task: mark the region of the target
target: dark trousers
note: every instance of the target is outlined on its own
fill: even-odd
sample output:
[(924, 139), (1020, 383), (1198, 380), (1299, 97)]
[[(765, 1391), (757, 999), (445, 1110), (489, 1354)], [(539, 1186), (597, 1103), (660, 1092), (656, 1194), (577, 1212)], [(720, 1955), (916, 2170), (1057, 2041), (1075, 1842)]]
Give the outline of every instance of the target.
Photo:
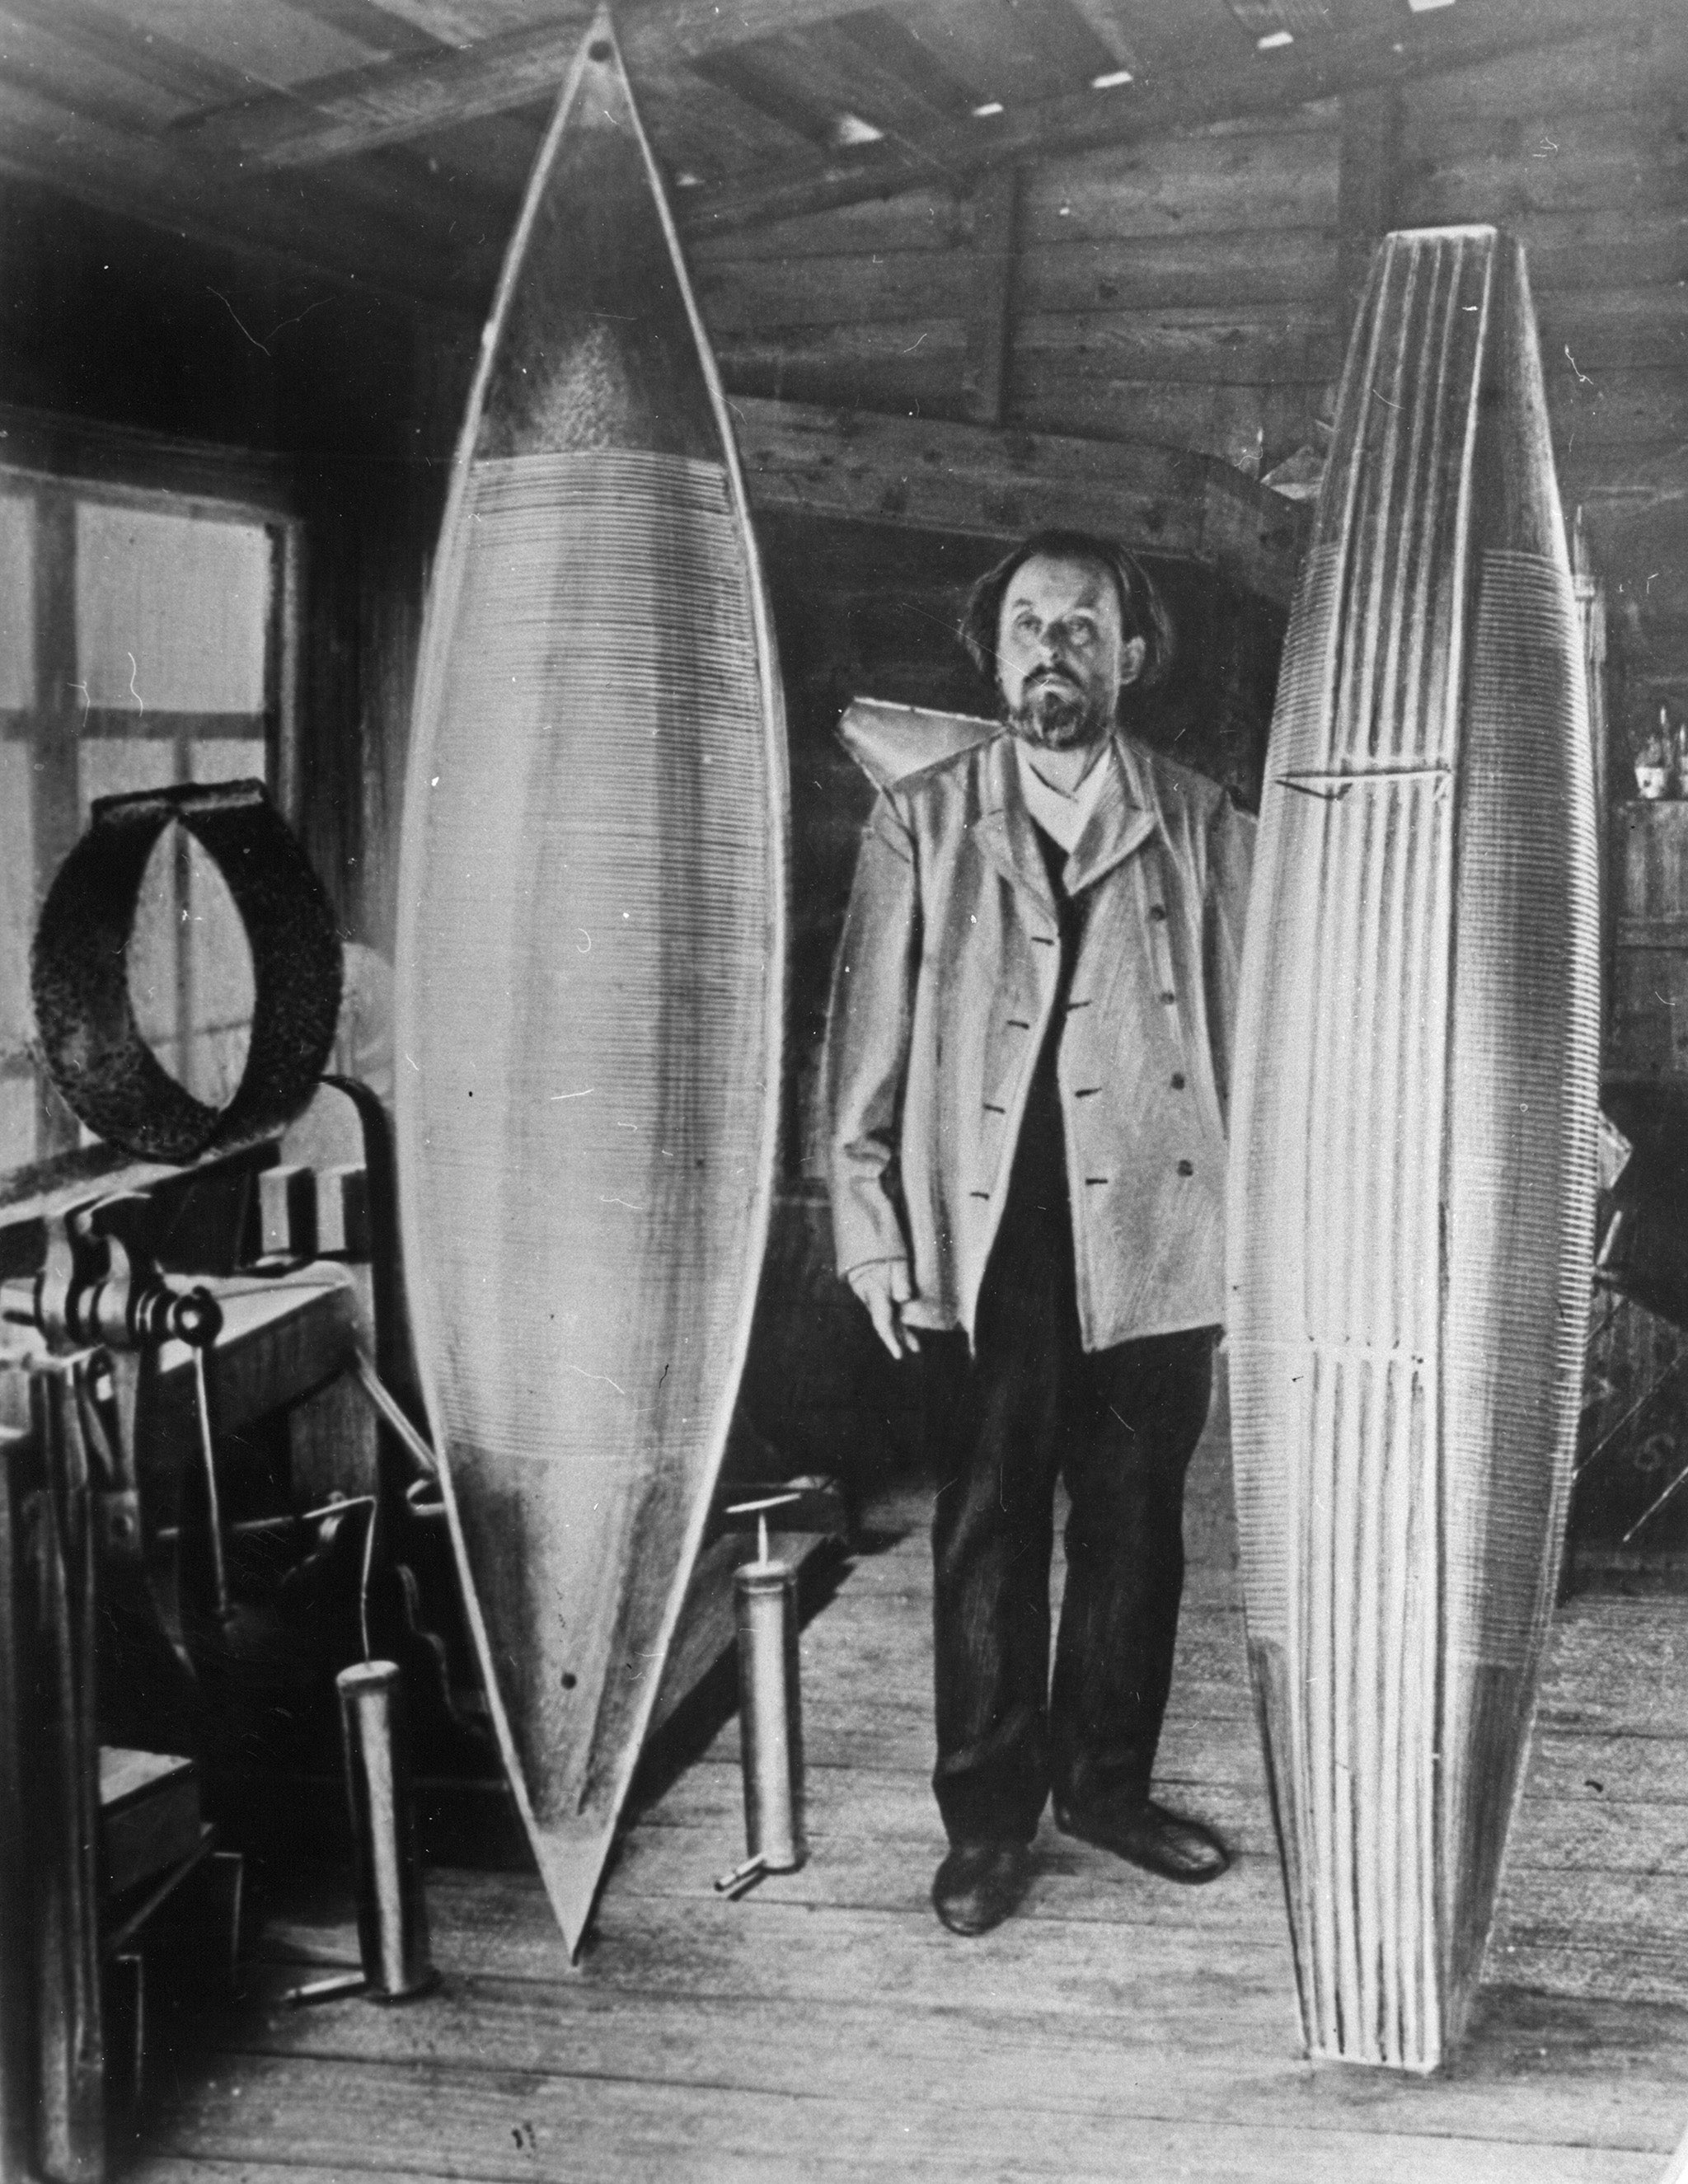
[[(925, 1335), (922, 1357), (924, 1438), (939, 1487), (933, 1524), (938, 1802), (950, 1841), (1031, 1839), (1051, 1788), (1058, 1808), (1095, 1813), (1134, 1808), (1146, 1797), (1170, 1682), (1184, 1570), (1182, 1517), (1184, 1477), (1207, 1414), (1216, 1329), (1179, 1331), (1088, 1353), (1081, 1346), (1075, 1299), (1072, 1231), (1058, 1162), (1039, 1148), (1018, 1162), (979, 1302), (972, 1355), (964, 1334)], [(1068, 1487), (1067, 1576), (1050, 1683), (1049, 1580), (1056, 1478)]]

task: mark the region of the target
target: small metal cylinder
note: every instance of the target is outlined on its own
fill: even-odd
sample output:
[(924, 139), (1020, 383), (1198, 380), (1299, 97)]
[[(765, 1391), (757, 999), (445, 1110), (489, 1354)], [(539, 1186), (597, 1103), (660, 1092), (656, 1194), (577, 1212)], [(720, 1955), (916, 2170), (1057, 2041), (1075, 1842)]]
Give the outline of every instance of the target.
[(371, 1999), (396, 2002), (428, 1992), (437, 1981), (430, 1960), (426, 1912), (403, 1724), (399, 1669), (392, 1663), (372, 1662), (343, 1670), (336, 1680), (340, 1700), (348, 1792), (354, 1836), (359, 1943), (367, 1992)]
[(739, 1567), (735, 1580), (742, 1750), (748, 1852), (762, 1859), (768, 1870), (791, 1870), (803, 1864), (802, 1774), (795, 1574), (789, 1565), (775, 1560), (759, 1560)]

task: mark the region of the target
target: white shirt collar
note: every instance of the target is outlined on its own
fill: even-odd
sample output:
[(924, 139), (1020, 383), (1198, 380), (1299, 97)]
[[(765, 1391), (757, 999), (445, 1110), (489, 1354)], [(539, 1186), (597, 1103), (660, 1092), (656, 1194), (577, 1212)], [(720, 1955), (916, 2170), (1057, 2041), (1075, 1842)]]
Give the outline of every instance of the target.
[(1017, 738), (1014, 747), (1022, 796), (1033, 819), (1070, 855), (1098, 803), (1116, 763), (1112, 739), (1085, 774), (1077, 790), (1070, 796), (1053, 788), (1038, 773), (1027, 744)]

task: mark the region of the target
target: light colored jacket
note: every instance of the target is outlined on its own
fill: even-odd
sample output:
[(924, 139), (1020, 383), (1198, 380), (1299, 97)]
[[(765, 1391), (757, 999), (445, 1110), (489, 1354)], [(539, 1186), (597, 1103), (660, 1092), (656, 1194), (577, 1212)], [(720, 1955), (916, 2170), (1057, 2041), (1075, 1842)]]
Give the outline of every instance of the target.
[[(1031, 1080), (1056, 1002), (1061, 965), (1056, 907), (1006, 733), (882, 792), (867, 822), (835, 968), (826, 1068), (833, 1211), (840, 1273), (887, 1260), (909, 1264), (914, 1295), (903, 1316), (914, 1327), (972, 1329), (981, 1283), (1001, 1215)], [(1255, 826), (1214, 783), (1118, 733), (1111, 777), (1063, 871), (1069, 896), (1089, 896), (1057, 1060), (1082, 1334), (1086, 1348), (1223, 1321), (1225, 1131), (1234, 1002)]]

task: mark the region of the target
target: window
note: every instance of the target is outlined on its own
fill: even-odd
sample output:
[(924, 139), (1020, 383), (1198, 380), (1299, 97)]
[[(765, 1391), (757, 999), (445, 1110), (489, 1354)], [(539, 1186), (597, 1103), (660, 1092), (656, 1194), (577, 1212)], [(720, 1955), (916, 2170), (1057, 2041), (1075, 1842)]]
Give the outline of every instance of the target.
[[(0, 471), (0, 1177), (85, 1141), (33, 1056), (28, 947), (41, 900), (97, 798), (175, 783), (258, 777), (274, 786), (281, 755), (292, 526), (272, 511), (209, 499)], [(131, 997), (139, 1027), (164, 1067), (209, 1105), (226, 1102), (243, 1067), (252, 1000), (250, 954), (226, 887), (197, 844), (175, 827), (162, 838), (145, 877), (129, 961)]]

